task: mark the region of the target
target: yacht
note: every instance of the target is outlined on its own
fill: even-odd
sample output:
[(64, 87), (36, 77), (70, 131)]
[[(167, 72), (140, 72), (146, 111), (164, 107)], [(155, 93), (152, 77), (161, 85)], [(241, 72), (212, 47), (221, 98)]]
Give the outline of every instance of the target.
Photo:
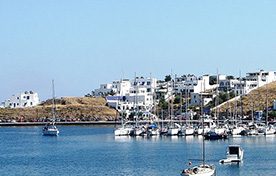
[(243, 154), (244, 152), (242, 148), (241, 149), (240, 145), (231, 145), (228, 147), (227, 156), (226, 154), (226, 159), (223, 159), (218, 162), (223, 163), (227, 163), (238, 162), (242, 162), (243, 158)]
[(123, 126), (118, 128), (114, 130), (114, 135), (116, 136), (120, 136), (133, 135), (134, 133), (134, 128), (132, 126), (126, 125), (128, 126), (123, 125)]
[(50, 122), (52, 123), (47, 123), (43, 129), (43, 135), (48, 136), (57, 136), (59, 135), (59, 131), (57, 127), (56, 127), (54, 122)]
[[(182, 176), (213, 176), (215, 173), (215, 167), (210, 165), (207, 165), (205, 159), (205, 141), (203, 136), (203, 143), (202, 141), (203, 146), (203, 150), (202, 154), (203, 156), (202, 161), (202, 165), (198, 165), (187, 169), (184, 169), (181, 173)], [(204, 116), (202, 119), (203, 131), (203, 135), (204, 133)], [(189, 166), (190, 165), (193, 163), (189, 162)]]
[(59, 134), (59, 130), (56, 126), (55, 124), (56, 116), (55, 100), (54, 82), (54, 80), (52, 80), (53, 97), (52, 100), (52, 119), (50, 123), (46, 123), (45, 127), (43, 129), (43, 135), (48, 136), (58, 136)]
[(264, 129), (264, 135), (271, 135), (275, 134), (275, 129), (273, 125), (269, 125), (265, 127), (267, 128)]

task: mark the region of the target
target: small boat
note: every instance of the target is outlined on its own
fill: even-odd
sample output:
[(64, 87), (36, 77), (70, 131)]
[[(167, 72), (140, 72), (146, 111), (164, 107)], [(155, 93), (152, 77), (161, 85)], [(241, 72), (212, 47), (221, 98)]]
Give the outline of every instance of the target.
[(227, 134), (224, 133), (220, 134), (217, 133), (213, 131), (211, 131), (206, 134), (204, 136), (205, 139), (215, 140), (218, 139), (227, 139)]
[(244, 152), (242, 148), (241, 149), (240, 145), (231, 145), (228, 147), (227, 156), (226, 154), (226, 159), (223, 159), (218, 162), (223, 163), (229, 163), (238, 162), (242, 162), (243, 158), (243, 154)]
[(133, 135), (134, 134), (134, 130), (132, 126), (126, 125), (128, 126), (123, 125), (122, 127), (118, 128), (117, 127), (114, 131), (114, 135), (116, 136), (120, 136)]
[(194, 176), (192, 175), (197, 176), (211, 176), (215, 174), (215, 168), (214, 166), (210, 166), (205, 164), (203, 165), (201, 165), (186, 169), (182, 171), (181, 176)]
[[(210, 165), (206, 164), (205, 153), (205, 142), (204, 138), (202, 138), (203, 142), (202, 141), (203, 149), (202, 156), (202, 160), (200, 159), (197, 161), (201, 160), (202, 162), (202, 164), (182, 170), (181, 175), (182, 176), (212, 176), (216, 174), (216, 170), (215, 167)], [(203, 133), (204, 135), (204, 117), (202, 117)], [(189, 165), (192, 165), (191, 161), (190, 163), (189, 161)]]
[(52, 121), (50, 123), (46, 123), (45, 127), (43, 129), (43, 135), (48, 136), (57, 136), (59, 135), (59, 131), (55, 124), (56, 118), (56, 114), (55, 99), (54, 83), (54, 80), (52, 80), (53, 97), (52, 100)]
[(57, 127), (55, 126), (54, 122), (50, 122), (52, 123), (47, 123), (43, 129), (43, 135), (48, 136), (57, 136), (59, 135), (59, 131)]

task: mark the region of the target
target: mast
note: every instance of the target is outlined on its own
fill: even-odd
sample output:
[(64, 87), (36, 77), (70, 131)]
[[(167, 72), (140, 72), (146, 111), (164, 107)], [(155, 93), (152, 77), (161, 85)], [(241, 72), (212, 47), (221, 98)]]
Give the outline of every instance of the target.
[[(268, 83), (266, 83), (266, 126), (268, 126)], [(267, 80), (266, 79), (266, 81), (267, 81)]]
[(188, 93), (187, 88), (187, 84), (185, 87), (185, 119), (186, 117), (185, 123), (187, 127), (188, 113), (188, 109), (187, 111), (188, 106), (187, 95), (188, 94), (187, 91)]
[(136, 77), (137, 79), (136, 73), (135, 71), (135, 80), (134, 78), (135, 86), (135, 99), (134, 97), (135, 101), (134, 102), (135, 112), (134, 115), (136, 128), (138, 125), (138, 105), (137, 107), (138, 101), (138, 83)]
[(242, 91), (244, 90), (241, 82), (241, 71), (240, 71), (239, 75), (240, 73), (239, 77), (240, 75), (240, 88), (241, 88), (240, 93), (240, 106), (241, 110), (240, 108), (241, 112), (240, 111), (241, 114), (240, 115), (241, 119), (240, 120), (244, 119), (243, 118), (243, 107), (242, 100), (243, 92), (241, 92)]
[(202, 136), (203, 143), (203, 147), (202, 149), (203, 151), (202, 150), (203, 156), (202, 160), (203, 162), (203, 166), (205, 166), (205, 147), (204, 132), (204, 118), (203, 109), (203, 105), (202, 92), (201, 95), (201, 110), (202, 124), (203, 130), (202, 134), (203, 138)]
[(216, 95), (216, 99), (215, 103), (216, 111), (215, 110), (216, 114), (216, 124), (218, 128), (219, 125), (219, 107), (217, 107), (219, 104), (219, 89), (218, 91), (219, 85), (219, 79), (218, 68), (217, 71), (217, 82)]
[(182, 91), (180, 91), (180, 114), (181, 120), (180, 118), (181, 125), (183, 125), (182, 118)]
[(54, 84), (54, 80), (52, 80), (52, 121), (54, 124), (56, 115), (55, 102), (55, 93)]

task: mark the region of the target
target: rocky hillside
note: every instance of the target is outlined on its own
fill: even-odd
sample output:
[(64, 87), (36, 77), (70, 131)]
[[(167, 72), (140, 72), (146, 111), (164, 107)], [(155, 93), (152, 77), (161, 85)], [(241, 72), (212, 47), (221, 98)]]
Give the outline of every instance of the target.
[[(116, 115), (115, 109), (110, 108), (106, 106), (106, 101), (104, 98), (78, 97), (64, 97), (56, 100), (56, 105), (57, 115), (61, 120), (65, 118), (69, 120), (113, 120)], [(33, 120), (38, 120), (36, 119), (42, 120), (47, 117), (51, 117), (52, 107), (52, 99), (48, 99), (48, 100), (44, 102), (40, 105), (35, 107), (29, 108), (4, 109), (0, 109), (0, 119), (13, 119), (17, 120), (22, 118), (28, 121)]]
[[(276, 82), (272, 82), (266, 86), (266, 85), (256, 89), (252, 91), (248, 94), (242, 97), (242, 106), (245, 113), (250, 112), (254, 107), (254, 111), (258, 111), (259, 110), (263, 111), (266, 107), (266, 90), (268, 90), (268, 107), (273, 107), (273, 100), (276, 100)], [(235, 106), (235, 103), (233, 100), (233, 102), (227, 103), (223, 106), (220, 108), (220, 112), (224, 112), (231, 107), (231, 111), (232, 113)], [(240, 98), (236, 103), (237, 104), (238, 112), (240, 112), (241, 107)]]

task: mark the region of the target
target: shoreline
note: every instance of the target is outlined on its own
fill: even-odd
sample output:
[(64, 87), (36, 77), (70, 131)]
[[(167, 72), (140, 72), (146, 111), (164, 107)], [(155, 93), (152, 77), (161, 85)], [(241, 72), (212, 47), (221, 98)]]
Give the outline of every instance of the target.
[[(58, 122), (54, 123), (58, 126), (62, 126), (79, 125), (116, 125), (114, 124), (118, 125), (122, 123), (113, 121), (80, 121), (78, 122)], [(3, 123), (0, 123), (0, 127), (3, 126), (44, 126), (44, 125), (49, 122), (7, 122)]]
[[(55, 122), (56, 125), (61, 126), (68, 126), (81, 125), (79, 126), (88, 125), (110, 125), (108, 126), (115, 125), (120, 125), (123, 123), (120, 121), (74, 121), (70, 122), (66, 121), (67, 122)], [(3, 126), (43, 126), (47, 123), (50, 123), (48, 122), (0, 122), (0, 127)], [(201, 122), (197, 120), (191, 120), (187, 121), (183, 120), (158, 120), (154, 122), (159, 124), (164, 123), (161, 125), (166, 125), (170, 123), (179, 123), (181, 124), (188, 123), (191, 125), (197, 125)], [(153, 123), (149, 120), (144, 120), (137, 123), (142, 124), (146, 124)], [(137, 122), (133, 121), (128, 121), (127, 124), (133, 125)], [(243, 120), (243, 122), (247, 122), (248, 123), (252, 121), (250, 120)], [(269, 122), (269, 124), (273, 124), (276, 122)], [(259, 123), (264, 123), (264, 121), (260, 121)], [(207, 123), (211, 123), (209, 122), (204, 122)], [(233, 124), (233, 121), (229, 121), (232, 122)], [(222, 122), (224, 121), (219, 121)]]

